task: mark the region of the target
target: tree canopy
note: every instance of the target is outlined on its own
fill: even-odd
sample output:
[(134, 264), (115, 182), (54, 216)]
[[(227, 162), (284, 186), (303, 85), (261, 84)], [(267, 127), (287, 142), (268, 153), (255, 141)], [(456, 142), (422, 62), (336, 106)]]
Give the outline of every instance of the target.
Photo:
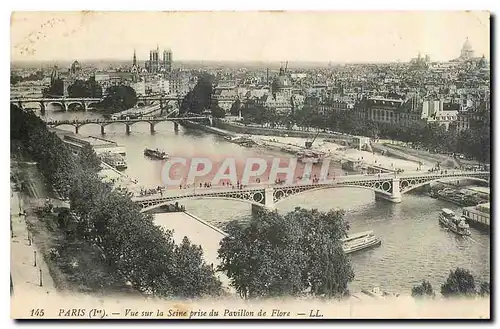
[(43, 71), (38, 71), (34, 73), (23, 77), (18, 75), (14, 73), (11, 73), (10, 78), (10, 82), (13, 86), (14, 85), (20, 82), (31, 81), (38, 81), (43, 79), (44, 78), (44, 74)]
[(187, 95), (183, 99), (180, 109), (180, 114), (188, 112), (195, 113), (200, 113), (207, 109), (211, 109), (213, 104), (212, 97), (213, 89), (213, 85), (215, 77), (207, 73), (202, 73), (198, 78), (197, 82), (193, 90), (189, 91)]
[(349, 260), (343, 251), (341, 239), (347, 235), (348, 226), (344, 219), (342, 211), (323, 212), (298, 208), (284, 215), (275, 212), (261, 211), (255, 219), (246, 225), (234, 221), (227, 224), (226, 231), (229, 235), (222, 240), (218, 255), (222, 262), (218, 269), (226, 272), (231, 281), (231, 284), (242, 297), (250, 298), (286, 296), (296, 296), (309, 293), (316, 296), (341, 297), (348, 293), (348, 283), (354, 279), (354, 274)]
[(94, 76), (85, 81), (83, 80), (76, 80), (72, 85), (68, 86), (68, 93), (69, 97), (76, 97), (98, 98), (102, 97), (102, 87), (96, 82)]
[(413, 297), (435, 297), (435, 293), (434, 292), (432, 286), (428, 281), (424, 280), (420, 283), (420, 284), (415, 286), (412, 288), (411, 293)]
[(131, 108), (135, 106), (137, 102), (137, 95), (135, 91), (132, 87), (123, 85), (107, 87), (105, 98), (100, 102), (98, 106), (108, 113), (112, 113), (117, 112)]
[(67, 255), (70, 251), (81, 256), (73, 261), (57, 263), (63, 272), (67, 273), (78, 286), (85, 286), (93, 291), (101, 291), (106, 287), (122, 288), (127, 284), (139, 292), (162, 297), (189, 297), (218, 296), (222, 293), (220, 281), (216, 278), (214, 270), (203, 261), (203, 253), (201, 247), (192, 245), (186, 237), (178, 246), (174, 241), (171, 232), (154, 224), (152, 215), (139, 212), (141, 208), (130, 199), (130, 193), (125, 190), (115, 189), (108, 183), (103, 183), (97, 174), (98, 164), (96, 155), (90, 146), (83, 148), (79, 156), (75, 157), (62, 140), (47, 129), (46, 124), (32, 112), (11, 105), (11, 136), (13, 151), (37, 162), (38, 168), (49, 186), (53, 186), (62, 196), (70, 198), (70, 211), (61, 212), (56, 220), (65, 237), (60, 247), (61, 254)]
[(234, 116), (238, 116), (240, 112), (241, 106), (241, 101), (238, 99), (236, 99), (231, 106), (230, 113), (230, 114)]
[(64, 94), (64, 81), (61, 79), (56, 79), (52, 81), (50, 86), (46, 88), (45, 87), (42, 91), (43, 96), (46, 97), (63, 96)]
[(457, 268), (451, 271), (448, 277), (445, 282), (441, 286), (441, 294), (446, 297), (463, 296), (471, 296), (476, 294), (476, 288), (475, 279), (469, 270), (461, 268)]
[[(253, 122), (259, 124), (268, 124), (273, 127), (277, 125), (288, 127), (294, 124), (306, 131), (310, 127), (356, 135), (360, 135), (375, 138), (385, 138), (407, 142), (438, 152), (462, 153), (484, 163), (490, 163), (491, 144), (490, 133), (491, 129), (489, 113), (485, 111), (480, 115), (485, 119), (471, 122), (470, 129), (457, 132), (453, 127), (447, 131), (444, 127), (432, 122), (424, 125), (416, 124), (406, 127), (389, 123), (385, 123), (368, 120), (360, 120), (355, 111), (343, 110), (332, 111), (326, 114), (319, 113), (317, 109), (319, 105), (315, 99), (307, 98), (302, 109), (296, 110), (293, 114), (285, 115), (279, 115), (271, 109), (267, 109), (253, 100), (249, 100), (242, 105), (242, 113), (246, 122)], [(363, 106), (362, 102), (356, 106)]]

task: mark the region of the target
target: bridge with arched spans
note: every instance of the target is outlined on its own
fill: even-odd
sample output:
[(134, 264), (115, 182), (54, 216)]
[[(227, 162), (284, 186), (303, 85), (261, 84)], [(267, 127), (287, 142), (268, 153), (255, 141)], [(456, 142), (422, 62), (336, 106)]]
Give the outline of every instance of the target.
[(419, 172), (403, 174), (357, 175), (340, 176), (325, 182), (313, 183), (298, 183), (293, 185), (265, 184), (253, 184), (242, 189), (229, 188), (227, 187), (195, 188), (172, 190), (167, 190), (160, 195), (148, 196), (135, 196), (131, 199), (141, 206), (142, 212), (149, 211), (182, 199), (197, 199), (212, 198), (242, 201), (254, 205), (271, 209), (278, 203), (292, 196), (311, 191), (326, 189), (347, 187), (356, 188), (362, 188), (374, 191), (377, 199), (381, 199), (396, 203), (402, 202), (402, 194), (436, 181), (451, 181), (468, 180), (489, 183), (490, 177), (490, 172), (464, 171), (455, 171), (446, 174), (434, 173), (423, 173)]
[(45, 110), (47, 105), (56, 104), (61, 106), (64, 111), (68, 111), (71, 105), (79, 105), (86, 111), (89, 109), (95, 108), (96, 105), (102, 101), (102, 98), (78, 98), (62, 97), (60, 98), (11, 98), (10, 101), (11, 104), (15, 104), (19, 107), (22, 108), (29, 103), (35, 103), (39, 104), (41, 112), (45, 112)]
[[(56, 104), (60, 106), (64, 111), (68, 111), (72, 105), (79, 105), (84, 110), (95, 109), (97, 104), (104, 100), (104, 97), (98, 98), (87, 98), (83, 97), (79, 98), (65, 97), (43, 97), (39, 98), (11, 98), (9, 103), (14, 104), (21, 108), (22, 108), (29, 103), (35, 103), (39, 105), (42, 113), (45, 112), (47, 105)], [(183, 97), (179, 95), (153, 95), (151, 96), (139, 96), (137, 99), (137, 104), (145, 106), (154, 101), (159, 101), (161, 109), (169, 104), (169, 103), (175, 101), (177, 105), (180, 109)]]
[(155, 133), (155, 127), (158, 123), (168, 121), (174, 122), (174, 128), (177, 132), (179, 122), (188, 121), (201, 121), (206, 120), (212, 125), (212, 116), (204, 116), (194, 115), (192, 116), (178, 117), (174, 116), (154, 117), (142, 117), (135, 119), (97, 119), (75, 120), (62, 120), (46, 121), (47, 126), (52, 127), (58, 127), (64, 125), (69, 125), (75, 127), (75, 133), (78, 134), (80, 127), (93, 124), (101, 126), (101, 134), (105, 135), (105, 127), (111, 124), (120, 123), (124, 124), (126, 128), (126, 133), (130, 134), (132, 124), (133, 125), (142, 122), (149, 123), (151, 133)]

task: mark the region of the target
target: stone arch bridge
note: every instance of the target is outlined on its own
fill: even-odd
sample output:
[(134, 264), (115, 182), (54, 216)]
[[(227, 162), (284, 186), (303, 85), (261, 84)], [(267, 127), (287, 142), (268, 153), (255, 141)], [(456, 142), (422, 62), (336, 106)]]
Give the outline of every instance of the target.
[(311, 184), (279, 185), (255, 184), (243, 189), (221, 188), (216, 187), (195, 189), (183, 189), (167, 191), (161, 196), (132, 197), (133, 201), (140, 205), (143, 212), (155, 209), (181, 199), (194, 199), (213, 198), (234, 200), (246, 202), (256, 206), (265, 207), (271, 209), (278, 203), (294, 195), (316, 190), (345, 187), (362, 188), (374, 191), (377, 198), (396, 203), (402, 202), (402, 194), (433, 182), (442, 181), (470, 180), (489, 183), (490, 177), (490, 172), (455, 172), (446, 174), (422, 173), (417, 173), (393, 176), (395, 174), (369, 175), (355, 175), (338, 177), (332, 181), (328, 182)]
[[(47, 105), (54, 104), (60, 105), (64, 111), (68, 111), (71, 106), (76, 104), (81, 106), (86, 111), (90, 109), (94, 109), (97, 104), (101, 102), (104, 98), (90, 98), (52, 97), (54, 98), (46, 97), (41, 97), (39, 98), (11, 98), (9, 103), (15, 104), (22, 108), (29, 103), (38, 104), (42, 113), (44, 113)], [(175, 103), (180, 109), (183, 97), (177, 95), (153, 95), (149, 96), (139, 96), (137, 100), (137, 104), (147, 105), (154, 101), (158, 101), (161, 108), (166, 107), (172, 103)]]
[(39, 105), (42, 112), (45, 112), (46, 106), (52, 104), (57, 104), (61, 106), (64, 111), (68, 111), (71, 105), (79, 105), (86, 111), (95, 107), (103, 99), (99, 98), (69, 98), (63, 97), (61, 98), (19, 98), (10, 100), (11, 104), (15, 104), (22, 108), (29, 103), (35, 103)]
[(93, 124), (101, 126), (101, 134), (105, 134), (105, 127), (111, 124), (117, 123), (121, 123), (125, 125), (126, 129), (126, 133), (129, 134), (131, 130), (131, 126), (137, 123), (144, 122), (149, 123), (151, 133), (155, 133), (155, 127), (158, 123), (168, 121), (174, 122), (174, 129), (178, 130), (178, 123), (186, 120), (195, 121), (209, 121), (212, 119), (207, 116), (195, 116), (179, 117), (174, 116), (170, 117), (141, 117), (137, 119), (118, 119), (114, 120), (110, 119), (98, 119), (76, 120), (66, 120), (50, 121), (46, 121), (47, 126), (54, 127), (65, 125), (69, 125), (75, 127), (75, 133), (78, 134), (80, 127)]

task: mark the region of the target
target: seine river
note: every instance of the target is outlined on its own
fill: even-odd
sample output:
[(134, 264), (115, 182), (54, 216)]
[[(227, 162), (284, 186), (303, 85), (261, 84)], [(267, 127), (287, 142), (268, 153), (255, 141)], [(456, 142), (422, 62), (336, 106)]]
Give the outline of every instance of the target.
[[(489, 235), (472, 228), (472, 236), (468, 238), (461, 238), (440, 228), (438, 224), (438, 215), (441, 208), (446, 207), (459, 212), (459, 207), (449, 203), (418, 194), (404, 194), (402, 203), (397, 204), (381, 201), (375, 201), (374, 193), (368, 190), (353, 188), (339, 188), (306, 193), (295, 196), (278, 204), (277, 210), (284, 213), (298, 206), (306, 208), (316, 208), (326, 211), (333, 208), (344, 209), (351, 226), (351, 233), (372, 230), (382, 238), (382, 246), (352, 254), (351, 257), (356, 277), (350, 286), (351, 290), (358, 291), (363, 288), (370, 289), (376, 285), (389, 292), (409, 293), (412, 286), (424, 279), (430, 281), (434, 288), (439, 291), (439, 286), (445, 279), (452, 268), (463, 267), (472, 271), (478, 279), (489, 281), (490, 269), (490, 240)], [(128, 165), (127, 174), (139, 180), (140, 184), (146, 186), (155, 186), (160, 184), (160, 166), (158, 161), (151, 161), (143, 156), (144, 148), (160, 148), (171, 154), (206, 153), (247, 157), (255, 155), (254, 150), (226, 142), (219, 137), (194, 130), (180, 128), (178, 133), (174, 132), (173, 123), (164, 122), (157, 125), (155, 135), (150, 135), (148, 123), (139, 123), (132, 126), (130, 135), (125, 135), (125, 125), (117, 123), (106, 127), (106, 138), (125, 146), (127, 153), (126, 158)], [(246, 203), (235, 201), (209, 199), (209, 200), (184, 200), (180, 202), (190, 212), (216, 225), (235, 219), (246, 221), (251, 220), (251, 206)], [(98, 114), (89, 112), (56, 112), (49, 110), (45, 117), (57, 120), (100, 117)], [(80, 128), (79, 134), (100, 136), (100, 126), (89, 125)], [(59, 128), (74, 131), (72, 126), (62, 126)]]

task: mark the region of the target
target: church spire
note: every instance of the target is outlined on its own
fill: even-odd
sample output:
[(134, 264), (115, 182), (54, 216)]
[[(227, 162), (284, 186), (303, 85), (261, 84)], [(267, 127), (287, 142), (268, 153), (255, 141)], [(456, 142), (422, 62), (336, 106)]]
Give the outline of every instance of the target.
[(133, 62), (133, 66), (136, 66), (137, 65), (136, 56), (136, 51), (134, 48)]

